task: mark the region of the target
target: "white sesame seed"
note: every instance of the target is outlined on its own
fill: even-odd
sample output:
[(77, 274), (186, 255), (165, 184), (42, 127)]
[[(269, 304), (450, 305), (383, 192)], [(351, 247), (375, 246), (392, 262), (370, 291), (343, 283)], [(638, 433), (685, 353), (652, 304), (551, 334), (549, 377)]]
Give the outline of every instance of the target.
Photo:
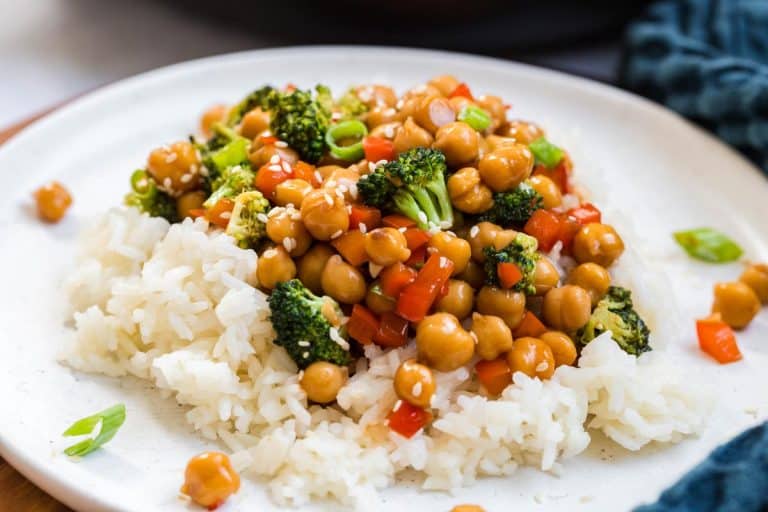
[(395, 129), (394, 125), (387, 125), (384, 127), (383, 134), (384, 134), (386, 138), (390, 139), (394, 138), (395, 133)]
[(420, 397), (422, 393), (422, 383), (420, 382), (416, 382), (413, 386), (411, 392), (414, 397)]
[(338, 188), (334, 190), (336, 197), (342, 200), (344, 199), (344, 195)]
[(364, 234), (367, 232), (367, 228), (366, 224), (362, 223), (359, 223), (358, 226), (360, 232)]
[(256, 217), (260, 222), (264, 223), (268, 222), (268, 218), (266, 214), (262, 213), (258, 213)]
[(402, 405), (402, 400), (398, 400), (395, 404), (393, 408), (393, 412), (397, 412), (400, 408)]
[(343, 230), (339, 229), (331, 235), (330, 239), (335, 239), (339, 237), (343, 234)]
[(265, 137), (271, 137), (272, 135), (271, 131), (269, 130), (264, 130), (266, 131), (262, 132), (261, 137), (267, 138)]
[(201, 175), (205, 176), (205, 177), (209, 176), (210, 173), (206, 166), (201, 166), (199, 170)]
[(193, 175), (188, 173), (181, 175), (180, 181), (183, 183), (187, 183), (192, 179)]
[(337, 190), (341, 192), (341, 193), (345, 193), (348, 191), (348, 187), (347, 186), (342, 184), (337, 187)]
[(302, 357), (306, 359), (307, 358), (309, 357), (309, 353), (310, 352), (307, 351), (303, 352)]
[(348, 215), (351, 215), (352, 207), (351, 205), (346, 205), (345, 210), (347, 211)]
[(369, 262), (369, 271), (370, 275), (374, 278), (376, 278), (383, 269), (384, 267), (380, 265), (378, 265), (372, 262)]
[(426, 215), (423, 211), (419, 211), (419, 212), (417, 216), (420, 222), (425, 223), (427, 223), (427, 219), (428, 220)]
[(172, 181), (171, 181), (170, 177), (166, 177), (163, 181), (163, 186), (168, 189), (170, 189), (172, 185)]
[(537, 365), (535, 369), (537, 373), (538, 372), (541, 372), (546, 371), (549, 367), (549, 365), (547, 361), (543, 361)]
[(165, 162), (169, 164), (172, 163), (178, 159), (178, 155), (174, 152), (170, 152), (165, 159)]
[(372, 162), (368, 162), (368, 164), (369, 172), (374, 173), (376, 169), (376, 164)]
[(328, 205), (332, 207), (334, 204), (333, 198), (327, 193), (325, 193), (324, 196), (325, 200)]
[(319, 171), (315, 171), (314, 176), (318, 183), (322, 183), (323, 179), (322, 176)]
[(331, 119), (335, 121), (338, 121), (340, 118), (341, 120), (342, 115), (340, 112), (333, 112), (331, 115)]
[(269, 249), (268, 249), (262, 253), (262, 257), (270, 258), (275, 257), (278, 253), (277, 249), (271, 248)]
[(386, 159), (382, 159), (374, 163), (378, 167), (380, 165), (382, 165), (388, 162), (387, 161)]
[(194, 163), (190, 165), (188, 170), (192, 175), (197, 174), (198, 170), (198, 168), (197, 164), (194, 164)]
[(220, 212), (219, 216), (222, 220), (223, 219), (227, 220), (231, 218), (232, 212), (226, 211), (221, 213)]
[(295, 211), (294, 209), (294, 211), (290, 213), (290, 218), (293, 220), (300, 220), (301, 218), (301, 214), (299, 211)]
[(475, 343), (478, 343), (478, 339), (476, 333), (470, 330), (469, 333), (470, 335), (473, 339)]
[(432, 254), (439, 252), (437, 248), (432, 246), (428, 246), (430, 247), (427, 247), (427, 253), (431, 255)]
[(439, 262), (439, 266), (440, 268), (444, 268), (448, 266), (450, 261), (449, 259), (443, 256), (440, 256)]
[(281, 207), (274, 207), (268, 212), (267, 217), (270, 218), (282, 214), (285, 210), (285, 208)]
[(329, 188), (333, 188), (337, 186), (337, 184), (336, 180), (332, 179), (329, 179), (328, 181), (324, 183), (324, 187)]
[(358, 184), (355, 183), (351, 184), (349, 189), (349, 193), (352, 199), (356, 199), (358, 196), (358, 192), (357, 185)]
[(282, 244), (286, 251), (289, 252), (292, 250), (291, 247), (291, 239), (289, 238), (284, 238), (282, 242)]
[(393, 108), (388, 108), (383, 111), (382, 114), (390, 117), (396, 115), (397, 111)]
[(338, 329), (335, 327), (331, 327), (329, 330), (329, 337), (343, 349), (349, 351), (350, 347), (349, 343), (340, 335)]
[(273, 164), (269, 166), (268, 169), (272, 171), (278, 172), (282, 170), (283, 170), (281, 166), (277, 164)]
[(292, 171), (291, 167), (288, 162), (284, 161), (282, 161), (282, 167), (283, 171), (287, 173), (291, 173)]
[(407, 229), (406, 227), (402, 227), (398, 228), (398, 231), (402, 233), (404, 233), (408, 230)]
[(308, 347), (310, 346), (310, 342), (305, 340), (299, 340), (297, 344), (302, 347)]
[(197, 149), (195, 151), (196, 160), (199, 161), (203, 160), (202, 159), (202, 155), (201, 152)]
[(273, 144), (277, 147), (280, 148), (286, 148), (288, 147), (288, 143), (284, 141), (277, 141)]
[(273, 154), (269, 161), (270, 164), (279, 164), (280, 162), (280, 156), (277, 154)]
[(470, 236), (471, 238), (475, 238), (478, 235), (480, 228), (476, 225), (470, 229)]
[[(137, 182), (137, 186), (142, 189), (148, 186), (148, 180), (144, 178), (143, 178)], [(50, 188), (52, 189), (52, 185)]]

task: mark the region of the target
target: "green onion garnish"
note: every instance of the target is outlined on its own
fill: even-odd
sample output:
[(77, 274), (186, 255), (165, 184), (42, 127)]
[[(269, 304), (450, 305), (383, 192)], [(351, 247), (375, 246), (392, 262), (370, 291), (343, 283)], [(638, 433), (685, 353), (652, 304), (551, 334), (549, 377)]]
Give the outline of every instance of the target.
[(62, 435), (68, 437), (92, 434), (97, 426), (101, 425), (95, 437), (83, 440), (65, 449), (64, 453), (69, 456), (77, 456), (82, 457), (94, 451), (112, 439), (125, 420), (126, 413), (124, 404), (117, 404), (96, 414), (81, 419), (72, 424)]
[(725, 235), (711, 228), (697, 228), (689, 230), (675, 232), (673, 235), (678, 244), (693, 258), (703, 261), (713, 263), (723, 263), (735, 261), (740, 258), (743, 253), (742, 248), (736, 243)]
[(545, 137), (541, 137), (529, 143), (529, 148), (534, 155), (537, 163), (539, 163), (549, 168), (557, 166), (564, 157), (564, 153), (562, 149), (549, 142)]
[[(362, 159), (364, 155), (362, 140), (368, 133), (366, 125), (358, 120), (347, 120), (331, 126), (326, 133), (325, 140), (330, 149), (331, 155), (336, 158), (347, 161), (354, 161)], [(338, 145), (337, 142), (345, 139), (355, 139), (356, 143), (342, 146)]]
[(469, 105), (462, 108), (458, 116), (458, 119), (468, 124), (474, 129), (478, 131), (484, 131), (491, 124), (491, 117), (486, 111), (476, 106)]

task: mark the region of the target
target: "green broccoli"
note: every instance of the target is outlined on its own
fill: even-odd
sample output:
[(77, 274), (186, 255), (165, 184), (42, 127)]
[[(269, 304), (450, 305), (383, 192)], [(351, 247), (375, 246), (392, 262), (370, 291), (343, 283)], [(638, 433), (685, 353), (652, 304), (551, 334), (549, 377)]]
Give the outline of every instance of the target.
[(349, 89), (344, 95), (339, 98), (334, 107), (334, 111), (341, 113), (341, 120), (352, 119), (358, 118), (369, 110), (368, 106), (360, 99), (353, 89)]
[(580, 346), (584, 346), (601, 334), (610, 330), (612, 338), (625, 352), (636, 356), (652, 349), (649, 345), (649, 337), (650, 331), (643, 320), (634, 309), (630, 291), (624, 288), (616, 286), (610, 286), (606, 295), (596, 306), (587, 324), (577, 332), (575, 340)]
[(274, 101), (274, 98), (280, 94), (274, 87), (266, 85), (254, 91), (248, 95), (241, 101), (230, 109), (228, 114), (226, 123), (228, 127), (233, 127), (238, 124), (247, 113), (257, 107), (267, 110), (269, 105)]
[(535, 211), (543, 207), (543, 197), (527, 183), (523, 182), (515, 189), (509, 192), (502, 192), (494, 194), (494, 203), (491, 209), (484, 213), (480, 218), (480, 220), (491, 222), (506, 227), (519, 227), (524, 225)]
[(205, 144), (195, 143), (196, 147), (200, 151), (203, 164), (207, 170), (207, 185), (212, 188), (212, 182), (228, 169), (235, 166), (250, 167), (248, 156), (251, 143), (248, 139), (239, 135), (232, 129), (220, 123), (215, 123), (212, 128), (214, 134)]
[[(270, 96), (267, 106), (271, 116), (270, 128), (274, 135), (288, 143), (288, 145), (299, 153), (302, 159), (310, 163), (316, 163), (326, 150), (325, 135), (330, 123), (330, 112), (313, 97), (311, 91), (297, 90)], [(319, 91), (323, 90), (323, 86), (316, 86)]]
[(484, 252), (486, 259), (484, 266), (486, 276), (486, 284), (497, 287), (500, 283), (497, 269), (499, 263), (514, 263), (522, 273), (522, 278), (512, 287), (516, 291), (524, 292), (527, 296), (536, 294), (535, 279), (536, 262), (540, 258), (537, 251), (538, 243), (536, 239), (523, 233), (518, 233), (511, 243), (499, 251), (492, 247), (485, 247)]
[(234, 201), (234, 206), (226, 229), (226, 233), (234, 238), (240, 248), (254, 248), (260, 240), (266, 236), (266, 225), (263, 218), (260, 214), (266, 215), (270, 208), (270, 203), (259, 191), (251, 190), (239, 194)]
[(284, 347), (295, 362), (302, 369), (317, 361), (327, 361), (343, 366), (350, 362), (350, 353), (333, 340), (330, 333), (333, 326), (328, 317), (342, 318), (342, 314), (339, 306), (332, 298), (325, 296), (319, 297), (310, 292), (297, 278), (277, 284), (268, 300), (271, 312), (271, 321), (276, 333), (275, 344)]
[(233, 198), (239, 195), (240, 193), (254, 189), (255, 174), (250, 167), (244, 167), (240, 165), (235, 165), (237, 166), (225, 168), (221, 173), (211, 184), (212, 193), (202, 205), (206, 208), (212, 208), (221, 198)]
[(420, 147), (411, 149), (399, 155), (397, 159), (378, 166), (374, 173), (364, 176), (358, 183), (358, 190), (364, 203), (387, 210), (394, 210), (413, 220), (423, 229), (430, 229), (436, 226), (445, 229), (453, 226), (454, 216), (446, 185), (445, 176), (447, 169), (444, 154), (438, 150)]
[(158, 189), (157, 185), (153, 179), (145, 169), (135, 170), (130, 179), (132, 191), (125, 196), (124, 201), (127, 206), (134, 207), (154, 217), (162, 217), (172, 223), (179, 220), (176, 207), (176, 203), (173, 197)]

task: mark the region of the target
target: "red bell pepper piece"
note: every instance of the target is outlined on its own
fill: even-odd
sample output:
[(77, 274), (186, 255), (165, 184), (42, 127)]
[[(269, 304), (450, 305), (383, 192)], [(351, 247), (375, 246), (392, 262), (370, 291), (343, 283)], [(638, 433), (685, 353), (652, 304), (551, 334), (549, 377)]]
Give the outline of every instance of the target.
[(376, 208), (357, 204), (353, 204), (349, 215), (350, 223), (350, 229), (359, 229), (360, 224), (365, 224), (367, 232), (380, 226), (381, 222), (381, 211)]
[(281, 183), (293, 177), (293, 171), (289, 166), (287, 171), (283, 165), (284, 160), (276, 164), (268, 163), (261, 167), (256, 174), (255, 182), (255, 186), (268, 200), (273, 200), (276, 187)]
[(597, 223), (601, 222), (601, 211), (591, 203), (584, 203), (578, 207), (570, 209), (566, 212), (567, 216), (575, 220), (578, 224), (583, 225), (591, 223)]
[(733, 331), (729, 325), (717, 319), (708, 318), (710, 319), (697, 320), (696, 325), (698, 340), (701, 350), (713, 357), (721, 364), (733, 362), (742, 359), (742, 355), (740, 351)]
[(224, 229), (226, 229), (234, 207), (234, 201), (228, 198), (222, 198), (206, 211), (205, 215), (208, 221), (218, 227)]
[(537, 239), (539, 249), (544, 252), (550, 251), (555, 244), (560, 239), (561, 231), (561, 218), (556, 214), (548, 210), (540, 209), (535, 211), (526, 223), (523, 229), (525, 233)]
[(373, 136), (367, 136), (362, 141), (365, 158), (370, 162), (374, 163), (383, 160), (392, 161), (395, 157), (394, 142), (384, 138)]
[(320, 187), (320, 182), (316, 173), (316, 168), (314, 165), (301, 161), (300, 161), (293, 165), (293, 178), (297, 179), (301, 179), (309, 183), (314, 187)]
[(403, 235), (405, 236), (408, 248), (408, 249), (412, 251), (421, 247), (428, 243), (430, 239), (430, 236), (428, 232), (418, 228), (407, 228)]
[(431, 420), (432, 416), (430, 412), (415, 406), (403, 400), (397, 402), (392, 412), (388, 415), (388, 425), (394, 431), (404, 437), (410, 438), (427, 425)]
[(501, 262), (497, 264), (497, 274), (502, 288), (506, 289), (510, 289), (522, 279), (523, 275), (519, 267), (515, 263), (509, 262)]
[(379, 275), (381, 289), (384, 294), (391, 297), (398, 297), (403, 288), (416, 280), (417, 273), (414, 269), (398, 262), (383, 269)]
[(443, 287), (449, 279), (454, 268), (454, 263), (449, 259), (436, 253), (430, 256), (418, 274), (415, 281), (404, 288), (398, 298), (396, 310), (399, 315), (413, 322), (417, 322), (423, 319), (436, 300)]
[(521, 322), (516, 328), (513, 333), (515, 338), (526, 337), (537, 337), (548, 330), (545, 326), (538, 318), (535, 314), (528, 310), (525, 313)]
[(373, 337), (373, 341), (377, 344), (386, 347), (400, 347), (406, 344), (408, 340), (408, 329), (409, 325), (408, 321), (404, 319), (392, 312), (384, 312), (381, 316), (378, 330)]
[(563, 194), (568, 193), (570, 189), (569, 184), (567, 164), (565, 162), (566, 158), (565, 158), (553, 168), (549, 168), (543, 165), (537, 165), (534, 169), (532, 175), (542, 175), (551, 179), (558, 187)]
[(474, 98), (472, 94), (470, 89), (466, 83), (460, 83), (448, 96), (448, 98), (459, 97), (464, 97), (474, 102)]
[(383, 225), (388, 227), (399, 228), (403, 227), (408, 228), (416, 226), (416, 222), (405, 216), (397, 214), (388, 215), (382, 218), (382, 223)]
[(510, 366), (503, 357), (498, 359), (489, 361), (485, 360), (481, 360), (476, 364), (475, 369), (480, 382), (490, 395), (499, 395), (512, 381), (512, 374)]
[(427, 252), (427, 247), (428, 246), (424, 245), (411, 251), (411, 255), (408, 260), (406, 260), (405, 264), (411, 267), (415, 267), (417, 268), (423, 265), (426, 260)]
[(379, 329), (380, 322), (377, 316), (366, 307), (356, 303), (353, 307), (352, 312), (346, 326), (349, 335), (363, 345), (371, 344), (376, 333)]

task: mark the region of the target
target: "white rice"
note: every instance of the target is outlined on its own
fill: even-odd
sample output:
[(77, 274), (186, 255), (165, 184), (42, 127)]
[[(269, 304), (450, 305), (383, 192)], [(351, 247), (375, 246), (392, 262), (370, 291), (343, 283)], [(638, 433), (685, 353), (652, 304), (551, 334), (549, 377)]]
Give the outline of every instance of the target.
[(581, 453), (590, 443), (589, 429), (597, 429), (632, 451), (652, 442), (674, 442), (701, 430), (709, 405), (692, 379), (655, 352), (636, 358), (622, 352), (607, 333), (585, 347), (578, 367), (561, 367), (550, 380), (542, 381), (519, 374), (498, 399), (482, 397), (469, 366), (437, 375), (437, 390), (431, 402), (436, 419), (428, 429), (407, 440), (391, 432), (383, 422), (397, 400), (391, 381), (400, 362), (415, 356), (414, 345), (386, 351), (369, 344), (352, 377), (339, 394), (336, 407), (308, 406), (294, 364), (282, 349), (274, 346), (266, 296), (255, 288), (256, 253), (238, 248), (224, 233), (209, 233), (203, 219), (172, 225), (127, 209), (113, 209), (84, 235), (78, 267), (65, 285), (74, 310), (75, 330), (60, 358), (75, 369), (115, 376), (131, 375), (150, 381), (186, 407), (186, 420), (205, 437), (221, 439), (231, 450), (234, 465), (245, 475), (267, 477), (272, 496), (279, 505), (299, 505), (320, 497), (330, 497), (361, 510), (375, 509), (378, 490), (395, 484), (400, 472), (413, 469), (421, 475), (423, 488), (447, 490), (470, 484), (485, 475), (511, 475), (520, 465), (533, 465), (545, 471), (557, 471), (559, 460)]

